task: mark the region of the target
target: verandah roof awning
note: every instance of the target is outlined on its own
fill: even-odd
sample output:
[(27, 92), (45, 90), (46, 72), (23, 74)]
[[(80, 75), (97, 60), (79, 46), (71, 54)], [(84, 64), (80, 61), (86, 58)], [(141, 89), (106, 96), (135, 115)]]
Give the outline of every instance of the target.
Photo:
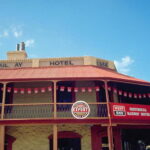
[(42, 80), (63, 79), (102, 79), (115, 80), (124, 81), (142, 84), (150, 85), (150, 82), (149, 82), (132, 77), (118, 73), (112, 70), (104, 68), (102, 68), (94, 66), (59, 66), (55, 67), (47, 67), (29, 68), (24, 68), (6, 69), (0, 69), (0, 81), (14, 81), (19, 80), (17, 81), (28, 80)]

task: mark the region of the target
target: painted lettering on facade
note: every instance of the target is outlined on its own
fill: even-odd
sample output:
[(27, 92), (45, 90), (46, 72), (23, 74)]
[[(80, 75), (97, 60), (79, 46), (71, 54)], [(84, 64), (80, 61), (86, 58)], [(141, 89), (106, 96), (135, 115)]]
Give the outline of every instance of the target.
[(62, 66), (65, 65), (63, 66), (70, 65), (74, 65), (72, 61), (70, 60), (62, 60), (60, 61), (51, 61), (49, 62), (50, 66), (60, 66), (58, 65)]
[(136, 104), (123, 104), (111, 103), (111, 112), (112, 116), (116, 119), (122, 118), (127, 119), (133, 119), (131, 120), (137, 119), (141, 119), (142, 121), (142, 119), (146, 120), (147, 118), (147, 120), (150, 119), (150, 106), (144, 105), (140, 106), (142, 105)]
[(97, 66), (103, 67), (107, 67), (108, 69), (108, 62), (98, 61), (97, 62)]
[(0, 63), (0, 68), (5, 68), (9, 67), (8, 64), (4, 63)]
[[(79, 59), (75, 60), (76, 59), (70, 60), (64, 60), (58, 59), (60, 60), (51, 60), (43, 61), (39, 61), (39, 67), (44, 66), (67, 66), (80, 65), (84, 65), (84, 60), (80, 59), (79, 61)], [(32, 67), (32, 63), (34, 62), (30, 61), (32, 62), (24, 62), (18, 61), (20, 62), (16, 61), (18, 62), (0, 62), (0, 67), (1, 69), (10, 68), (17, 68), (28, 67)], [(102, 67), (109, 68), (109, 64), (108, 64), (109, 62), (101, 60), (97, 60), (97, 64), (96, 65), (100, 67)]]
[(22, 62), (16, 62), (15, 65), (15, 67), (22, 67)]
[(14, 63), (0, 63), (0, 68), (18, 68), (23, 67), (23, 63), (21, 62), (16, 62)]

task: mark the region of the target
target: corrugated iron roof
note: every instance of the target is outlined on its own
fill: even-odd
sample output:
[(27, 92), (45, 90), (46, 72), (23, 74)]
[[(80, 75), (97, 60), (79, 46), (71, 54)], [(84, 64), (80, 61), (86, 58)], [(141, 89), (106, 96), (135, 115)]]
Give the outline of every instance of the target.
[(125, 75), (118, 73), (109, 69), (102, 68), (94, 66), (57, 66), (55, 67), (48, 67), (30, 68), (24, 68), (6, 69), (1, 69), (0, 72), (0, 81), (7, 81), (26, 80), (40, 80), (38, 79), (46, 80), (59, 79), (57, 80), (64, 79), (104, 79), (113, 80), (126, 81), (130, 82), (146, 84), (150, 85), (150, 82), (149, 82)]

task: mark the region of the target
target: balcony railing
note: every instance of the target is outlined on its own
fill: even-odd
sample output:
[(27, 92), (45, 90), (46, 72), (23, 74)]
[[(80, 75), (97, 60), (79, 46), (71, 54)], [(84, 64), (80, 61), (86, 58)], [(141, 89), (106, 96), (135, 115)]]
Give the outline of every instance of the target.
[[(52, 119), (54, 118), (54, 114), (56, 114), (56, 118), (61, 119), (72, 119), (74, 118), (72, 114), (71, 113), (71, 108), (73, 103), (57, 103), (56, 106), (56, 112), (54, 112), (54, 103), (37, 103), (33, 104), (5, 104), (4, 109), (3, 119), (41, 119)], [(91, 119), (102, 119), (108, 117), (107, 108), (107, 104), (105, 103), (89, 103), (90, 109), (91, 110), (89, 116), (86, 118)]]
[[(92, 118), (100, 118), (109, 116), (107, 114), (107, 104), (105, 103), (89, 103), (90, 111), (90, 113), (88, 117), (89, 119)], [(64, 103), (66, 104), (62, 103), (57, 103), (57, 117), (60, 118), (73, 118), (72, 113), (71, 115), (71, 110), (72, 102), (71, 104), (69, 103)]]
[(15, 119), (19, 118), (17, 119), (32, 118), (52, 118), (53, 116), (53, 104), (51, 104), (47, 103), (49, 104), (9, 104), (5, 105), (4, 112), (4, 119)]

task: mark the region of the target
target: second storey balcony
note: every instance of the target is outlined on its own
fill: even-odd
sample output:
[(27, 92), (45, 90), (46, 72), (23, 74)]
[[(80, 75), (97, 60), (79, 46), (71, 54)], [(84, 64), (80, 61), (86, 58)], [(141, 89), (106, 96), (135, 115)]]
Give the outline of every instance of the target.
[(71, 108), (74, 102), (81, 100), (87, 102), (90, 108), (90, 113), (87, 119), (108, 119), (108, 112), (105, 93), (104, 84), (102, 81), (59, 81), (55, 83), (46, 81), (37, 82), (18, 82), (8, 83), (5, 89), (1, 84), (1, 103), (3, 98), (3, 94), (5, 94), (5, 103), (0, 105), (1, 117), (2, 120), (13, 120), (17, 119), (18, 120), (41, 119), (74, 119), (74, 118), (71, 112)]
[[(150, 89), (148, 86), (138, 85), (126, 83), (117, 82), (115, 81), (107, 82), (107, 87), (104, 81), (96, 80), (71, 80), (69, 81), (37, 81), (19, 82), (15, 82), (7, 83), (6, 85), (0, 84), (0, 114), (1, 120), (34, 120), (68, 120), (75, 119), (71, 112), (72, 105), (77, 101), (81, 100), (87, 102), (90, 108), (90, 115), (85, 119), (90, 120), (97, 120), (96, 123), (108, 123), (110, 118), (112, 121), (112, 123), (116, 123), (115, 121), (119, 122), (118, 118), (114, 116), (112, 109), (114, 105), (121, 106), (125, 106), (131, 104), (131, 106), (136, 108), (141, 107), (142, 109), (142, 105), (147, 105), (146, 107), (150, 110)], [(127, 120), (124, 117), (121, 118), (125, 124)], [(141, 119), (136, 118), (136, 122)]]
[[(54, 110), (55, 104), (53, 103), (48, 103), (38, 104), (34, 103), (36, 104), (6, 104), (4, 108), (4, 119), (74, 119), (74, 118), (71, 112), (71, 108), (73, 104), (74, 103), (57, 103), (56, 106), (56, 113)], [(88, 103), (90, 108), (90, 113), (87, 119), (105, 119), (108, 117), (107, 108), (107, 104), (105, 103)], [(54, 117), (54, 114), (56, 114), (56, 117)]]

